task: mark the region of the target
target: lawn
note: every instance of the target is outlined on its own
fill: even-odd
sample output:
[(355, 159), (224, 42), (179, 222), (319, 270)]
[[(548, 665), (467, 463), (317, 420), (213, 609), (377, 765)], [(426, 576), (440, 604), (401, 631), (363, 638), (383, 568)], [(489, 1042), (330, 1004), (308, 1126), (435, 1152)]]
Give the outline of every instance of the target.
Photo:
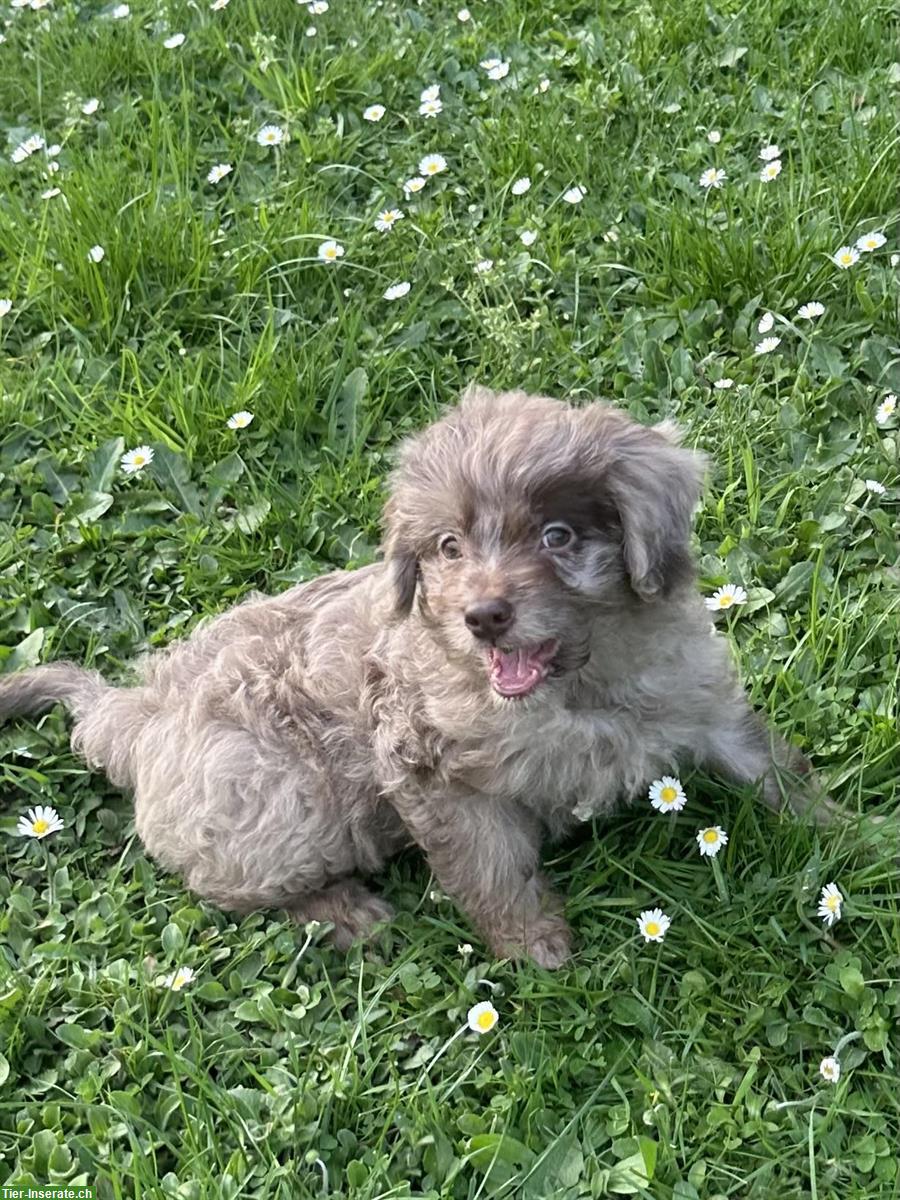
[[(382, 883), (399, 916), (371, 945), (339, 956), (323, 934), (263, 913), (239, 921), (197, 900), (141, 854), (128, 801), (71, 755), (62, 712), (0, 729), (0, 1183), (92, 1183), (103, 1200), (445, 1197), (870, 1200), (899, 1196), (900, 836), (868, 819), (900, 804), (898, 735), (900, 423), (888, 397), (900, 390), (897, 22), (893, 4), (869, 2), (470, 0), (472, 7), (384, 0), (79, 3), (0, 7), (0, 331), (0, 672), (65, 656), (120, 676), (133, 654), (164, 645), (254, 589), (278, 591), (329, 568), (362, 565), (377, 554), (383, 482), (397, 439), (427, 421), (471, 380), (585, 400), (604, 396), (646, 422), (673, 417), (713, 464), (695, 535), (703, 593), (738, 583), (748, 599), (716, 617), (758, 707), (813, 758), (854, 821), (823, 834), (765, 811), (750, 793), (683, 768), (687, 807), (664, 817), (643, 796), (623, 815), (550, 852), (549, 870), (578, 938), (574, 961), (558, 972), (492, 959), (415, 854), (396, 861)], [(18, 818), (36, 803), (55, 806), (65, 827), (42, 840), (16, 835)], [(672, 919), (663, 942), (644, 942), (635, 919), (657, 905)], [(821, 887), (834, 881), (845, 900), (831, 929), (815, 914)], [(696, 830), (717, 823), (730, 839), (714, 861), (697, 853)], [(465, 1029), (468, 1008), (489, 999), (500, 1020), (483, 1036)], [(153, 461), (127, 472), (121, 457), (143, 446)], [(195, 974), (179, 991), (164, 982), (184, 966)], [(842, 1070), (835, 1084), (818, 1067), (834, 1054)]]

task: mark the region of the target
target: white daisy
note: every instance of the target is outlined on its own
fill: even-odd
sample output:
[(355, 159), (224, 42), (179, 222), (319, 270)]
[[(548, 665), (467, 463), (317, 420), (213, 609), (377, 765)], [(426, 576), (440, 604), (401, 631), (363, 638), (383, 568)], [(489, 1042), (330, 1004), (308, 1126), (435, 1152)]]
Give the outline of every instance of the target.
[(284, 142), (285, 136), (285, 130), (279, 126), (270, 124), (262, 127), (256, 135), (256, 140), (259, 145), (267, 147), (280, 145)]
[(415, 176), (404, 183), (403, 187), (404, 193), (407, 198), (421, 191), (426, 186), (426, 180), (420, 176)]
[(508, 75), (510, 68), (509, 62), (503, 61), (498, 63), (487, 72), (488, 78), (494, 81), (500, 81)]
[(57, 187), (48, 189), (41, 193), (41, 199), (46, 201), (55, 197), (56, 196), (61, 194), (61, 189)]
[(118, 20), (126, 19), (130, 14), (130, 5), (122, 3), (114, 7), (111, 13), (112, 18)]
[(210, 7), (211, 11), (220, 11), (227, 7), (230, 1), (231, 0), (212, 0)]
[(678, 777), (664, 776), (650, 784), (648, 795), (653, 808), (661, 812), (677, 812), (682, 810), (688, 801), (682, 785)]
[(422, 102), (419, 107), (418, 111), (419, 115), (429, 118), (434, 118), (442, 112), (442, 102), (439, 98)]
[(721, 141), (721, 132), (717, 130), (710, 130), (707, 134), (707, 140), (710, 144), (715, 145), (719, 144)]
[(530, 177), (525, 176), (518, 179), (511, 185), (511, 191), (513, 195), (519, 196), (528, 192), (531, 187), (531, 182)]
[(759, 174), (759, 180), (765, 183), (770, 182), (779, 176), (782, 170), (782, 162), (777, 159), (765, 164)]
[(17, 835), (42, 839), (64, 828), (64, 822), (53, 807), (40, 805), (28, 810), (27, 816), (20, 816), (16, 830)]
[(464, 23), (469, 21), (471, 17), (471, 14), (468, 8), (461, 8), (457, 13), (457, 18), (459, 21)]
[(714, 167), (710, 167), (703, 172), (699, 179), (699, 187), (706, 189), (721, 189), (725, 180), (727, 177), (725, 171)]
[(483, 259), (476, 262), (474, 269), (477, 273), (482, 274), (490, 272), (494, 264), (492, 259)]
[(0, 319), (9, 314), (13, 306), (12, 300), (8, 298), (2, 298), (0, 301)]
[(312, 0), (306, 5), (308, 12), (312, 15), (322, 15), (328, 11), (329, 7), (328, 0)]
[(699, 830), (696, 836), (697, 842), (701, 856), (715, 857), (728, 841), (728, 835), (722, 828), (716, 825)]
[(879, 495), (885, 494), (886, 490), (885, 486), (877, 480), (871, 479), (865, 479), (864, 483), (867, 490), (871, 493)]
[(723, 377), (713, 382), (713, 387), (719, 390), (727, 390), (733, 387), (734, 383), (733, 379), (727, 377)]
[(47, 156), (51, 158), (54, 157), (60, 153), (62, 148), (60, 144), (53, 144), (45, 147), (45, 152)]
[(833, 1056), (827, 1056), (821, 1060), (819, 1067), (819, 1071), (822, 1077), (829, 1083), (837, 1083), (840, 1077), (841, 1069), (840, 1064), (837, 1058)]
[(214, 184), (219, 182), (232, 172), (233, 166), (227, 163), (220, 163), (214, 165), (209, 171), (206, 178), (209, 183)]
[(846, 269), (859, 262), (860, 253), (855, 247), (843, 246), (832, 256), (832, 260), (839, 268)]
[(550, 89), (550, 82), (548, 78), (544, 77), (539, 82), (535, 89), (535, 94), (544, 94)]
[(440, 84), (432, 84), (421, 91), (420, 98), (421, 103), (438, 100), (440, 96)]
[(179, 47), (186, 41), (186, 34), (178, 32), (165, 39), (163, 43), (164, 47), (168, 49), (174, 49)]
[(309, 26), (305, 31), (306, 37), (313, 37), (317, 36), (317, 28), (314, 26)]
[(470, 1008), (467, 1015), (467, 1022), (469, 1029), (479, 1034), (490, 1032), (496, 1025), (499, 1019), (499, 1013), (489, 1001), (484, 1001)]
[(759, 153), (759, 158), (764, 161), (768, 162), (779, 159), (781, 155), (781, 150), (777, 144), (769, 144), (761, 149)]
[(605, 243), (617, 243), (619, 240), (619, 230), (614, 226), (603, 233), (602, 238)]
[(156, 985), (160, 987), (164, 987), (176, 992), (181, 990), (193, 981), (195, 977), (195, 973), (191, 967), (183, 966), (178, 968), (172, 973), (166, 976), (160, 976), (156, 981)]
[(88, 252), (88, 259), (98, 265), (105, 257), (105, 249), (100, 245), (98, 244), (91, 247)]
[(46, 174), (51, 175), (57, 173), (60, 169), (60, 165), (58, 161), (52, 160), (46, 164)]
[(892, 268), (900, 267), (900, 254), (896, 253), (892, 253), (890, 256), (890, 264)]
[(817, 911), (817, 915), (822, 918), (826, 926), (830, 927), (841, 918), (841, 909), (844, 898), (836, 884), (832, 882), (822, 887)]
[(154, 457), (154, 451), (150, 446), (142, 445), (124, 454), (121, 458), (120, 462), (122, 470), (127, 474), (134, 474), (140, 472), (152, 462)]
[(769, 353), (775, 350), (781, 344), (781, 337), (764, 337), (755, 347), (753, 352), (757, 355), (761, 355)]
[(432, 154), (424, 157), (419, 161), (418, 170), (420, 176), (428, 177), (433, 176), (445, 170), (447, 166), (447, 162), (443, 156), (439, 154)]
[(564, 192), (562, 198), (567, 204), (575, 205), (582, 202), (586, 194), (586, 188), (580, 185), (576, 185)]
[(335, 261), (344, 255), (345, 251), (344, 246), (333, 240), (327, 240), (320, 244), (317, 251), (318, 256), (321, 261), (330, 263)]
[(226, 422), (228, 428), (234, 430), (243, 429), (248, 427), (254, 419), (254, 413), (245, 410), (241, 410), (231, 415)]
[(715, 591), (712, 597), (705, 599), (706, 608), (711, 611), (717, 611), (727, 609), (745, 603), (748, 595), (742, 586), (733, 584), (726, 584)]
[(457, 952), (461, 957), (466, 958), (470, 957), (474, 951), (472, 945), (468, 943), (463, 943), (457, 945)]
[(643, 911), (637, 921), (640, 933), (647, 942), (661, 942), (671, 924), (670, 918), (659, 908)]
[(80, 107), (83, 114), (88, 116), (96, 113), (100, 106), (100, 102), (98, 98), (91, 98)]
[(773, 328), (774, 322), (774, 317), (772, 313), (766, 311), (759, 321), (757, 327), (759, 333), (764, 334), (768, 333)]
[(812, 320), (823, 315), (826, 310), (825, 306), (821, 302), (815, 301), (811, 301), (799, 307), (797, 311), (797, 316), (803, 319)]
[(484, 60), (481, 60), (479, 64), (481, 68), (487, 72), (494, 69), (499, 66), (502, 60), (498, 58), (488, 58)]
[(875, 413), (875, 420), (877, 424), (882, 425), (886, 424), (895, 414), (897, 409), (897, 396), (889, 392), (879, 404)]
[(532, 246), (537, 239), (538, 235), (536, 231), (530, 230), (525, 230), (520, 233), (520, 239), (523, 245), (527, 247)]
[(20, 163), (29, 157), (29, 152), (25, 147), (24, 143), (20, 143), (13, 150), (10, 156), (12, 163)]
[(387, 111), (384, 106), (380, 104), (374, 104), (367, 107), (363, 112), (363, 118), (370, 122), (377, 122), (381, 120)]
[(388, 287), (383, 294), (384, 299), (391, 301), (404, 297), (410, 292), (411, 284), (407, 281), (401, 281)]
[(874, 251), (885, 245), (886, 241), (885, 235), (879, 231), (874, 231), (860, 237), (855, 244), (856, 248), (862, 253)]
[(403, 219), (404, 215), (402, 211), (398, 209), (390, 209), (379, 212), (374, 222), (375, 228), (382, 232), (389, 232), (399, 220)]

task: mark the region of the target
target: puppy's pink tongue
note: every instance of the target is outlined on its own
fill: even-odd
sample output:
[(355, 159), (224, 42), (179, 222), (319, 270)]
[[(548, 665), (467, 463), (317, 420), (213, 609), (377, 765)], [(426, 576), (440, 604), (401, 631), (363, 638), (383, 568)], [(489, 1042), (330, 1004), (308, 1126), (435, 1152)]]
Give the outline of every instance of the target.
[(501, 694), (510, 696), (527, 694), (546, 676), (550, 659), (556, 648), (556, 642), (547, 642), (535, 647), (521, 648), (507, 652), (492, 647), (490, 653), (490, 675), (492, 687)]

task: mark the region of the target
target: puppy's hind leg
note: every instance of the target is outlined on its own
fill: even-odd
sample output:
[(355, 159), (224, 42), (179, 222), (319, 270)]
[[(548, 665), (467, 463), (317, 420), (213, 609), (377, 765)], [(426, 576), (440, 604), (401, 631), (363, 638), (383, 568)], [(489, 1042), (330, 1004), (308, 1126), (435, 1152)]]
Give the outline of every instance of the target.
[(802, 752), (767, 727), (763, 719), (745, 703), (733, 708), (729, 719), (708, 731), (705, 748), (698, 756), (702, 763), (740, 782), (760, 785), (762, 800), (777, 813), (787, 805), (796, 815), (810, 820), (820, 826), (826, 826), (843, 814), (843, 810), (823, 792), (809, 761)]
[(339, 950), (346, 950), (354, 941), (368, 937), (378, 923), (390, 920), (395, 913), (388, 903), (371, 893), (356, 879), (349, 877), (337, 881), (316, 892), (298, 898), (286, 908), (291, 918), (301, 924), (314, 920), (331, 922), (334, 927), (330, 938)]

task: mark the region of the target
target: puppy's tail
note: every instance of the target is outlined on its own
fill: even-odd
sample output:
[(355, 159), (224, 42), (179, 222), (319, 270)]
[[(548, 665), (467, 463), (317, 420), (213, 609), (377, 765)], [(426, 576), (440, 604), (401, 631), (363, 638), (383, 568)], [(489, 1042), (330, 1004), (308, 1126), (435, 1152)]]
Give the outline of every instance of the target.
[(109, 687), (98, 672), (90, 671), (68, 662), (58, 662), (27, 669), (0, 679), (0, 722), (16, 715), (32, 715), (44, 712), (55, 704), (62, 702), (77, 718), (89, 710)]

